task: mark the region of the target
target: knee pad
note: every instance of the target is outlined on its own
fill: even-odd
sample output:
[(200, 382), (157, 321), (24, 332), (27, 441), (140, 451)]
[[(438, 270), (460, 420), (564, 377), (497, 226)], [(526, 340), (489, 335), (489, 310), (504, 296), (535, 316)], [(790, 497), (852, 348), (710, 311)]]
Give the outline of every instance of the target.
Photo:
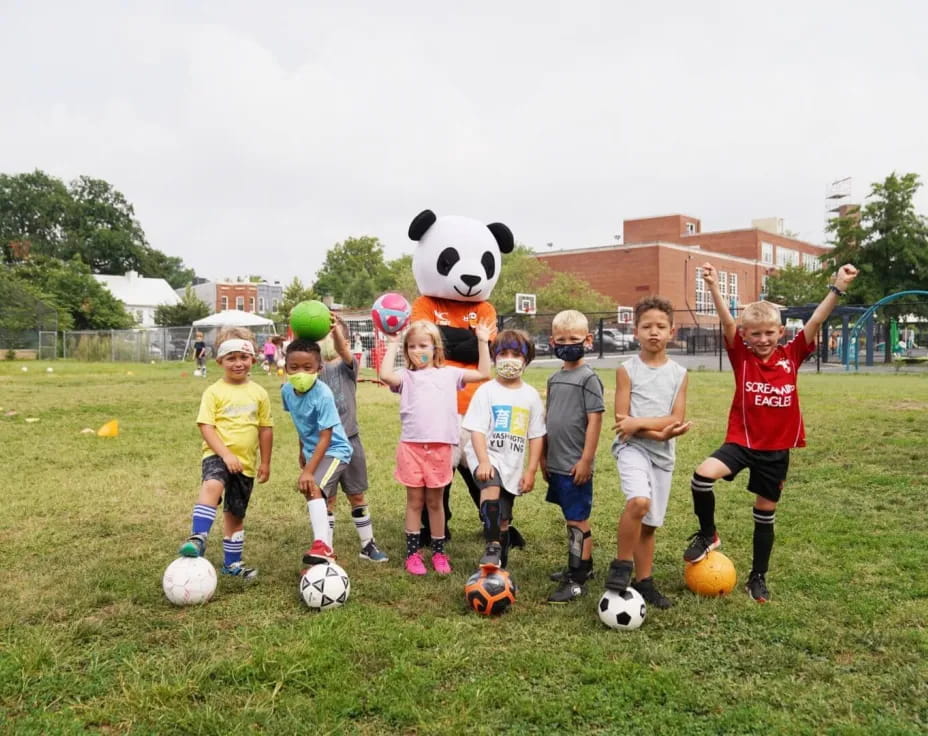
[(483, 519), (485, 528), (498, 528), (500, 523), (500, 504), (498, 500), (486, 500), (481, 503), (480, 507), (481, 515)]
[(591, 537), (591, 531), (583, 531), (577, 527), (573, 526), (568, 526), (569, 562), (569, 567), (574, 568), (581, 568), (583, 546), (586, 539)]
[(229, 541), (236, 542), (244, 542), (245, 538), (245, 533), (243, 529), (239, 531), (235, 532), (228, 538)]
[(362, 506), (353, 507), (351, 511), (351, 516), (354, 518), (361, 518), (367, 515), (368, 509), (367, 505), (360, 505)]

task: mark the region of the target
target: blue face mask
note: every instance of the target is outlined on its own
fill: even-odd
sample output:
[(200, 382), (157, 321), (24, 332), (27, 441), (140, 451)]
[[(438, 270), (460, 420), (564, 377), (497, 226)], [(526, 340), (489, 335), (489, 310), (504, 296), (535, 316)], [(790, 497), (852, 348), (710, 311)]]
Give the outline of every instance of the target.
[(575, 362), (583, 358), (585, 351), (583, 342), (577, 342), (579, 343), (554, 345), (554, 353), (557, 358), (566, 362)]

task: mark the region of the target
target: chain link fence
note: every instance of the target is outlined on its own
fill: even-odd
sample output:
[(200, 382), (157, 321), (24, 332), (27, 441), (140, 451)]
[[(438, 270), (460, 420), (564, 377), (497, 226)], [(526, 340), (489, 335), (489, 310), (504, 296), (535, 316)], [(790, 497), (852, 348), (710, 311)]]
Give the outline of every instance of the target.
[(56, 309), (11, 280), (0, 275), (0, 352), (5, 359), (29, 358), (54, 359), (57, 355), (57, 340), (58, 314)]

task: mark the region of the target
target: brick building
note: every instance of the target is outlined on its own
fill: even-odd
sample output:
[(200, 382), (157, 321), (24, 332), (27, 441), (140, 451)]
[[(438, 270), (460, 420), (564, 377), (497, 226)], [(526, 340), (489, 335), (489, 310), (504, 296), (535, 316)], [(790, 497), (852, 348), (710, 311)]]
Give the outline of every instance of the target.
[[(222, 282), (202, 281), (191, 286), (194, 294), (208, 305), (213, 313), (229, 309), (235, 309), (251, 313), (268, 314), (276, 311), (282, 299), (283, 288), (279, 283), (238, 281)], [(177, 293), (182, 297), (186, 289), (178, 289)]]
[(669, 299), (677, 310), (684, 310), (693, 316), (690, 321), (712, 323), (717, 322), (711, 297), (702, 280), (700, 266), (708, 261), (718, 270), (720, 290), (735, 308), (762, 298), (767, 277), (784, 265), (796, 265), (814, 270), (831, 249), (786, 236), (782, 231), (782, 220), (775, 218), (754, 221), (752, 228), (703, 233), (699, 219), (684, 215), (667, 216), (627, 220), (623, 224), (623, 244), (603, 246), (542, 254), (536, 256), (556, 271), (573, 273), (587, 281), (594, 289), (613, 298), (618, 306), (632, 306), (642, 297), (656, 294)]

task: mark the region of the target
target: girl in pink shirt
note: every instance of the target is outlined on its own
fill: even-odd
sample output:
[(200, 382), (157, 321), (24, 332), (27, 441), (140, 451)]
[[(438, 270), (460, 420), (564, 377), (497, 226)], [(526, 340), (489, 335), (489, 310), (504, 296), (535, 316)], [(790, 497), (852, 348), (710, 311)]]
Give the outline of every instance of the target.
[(420, 548), (420, 523), (423, 505), (427, 507), (431, 531), (432, 566), (437, 573), (445, 575), (452, 571), (444, 549), (445, 537), (434, 537), (435, 531), (445, 530), (443, 490), (452, 478), (452, 449), (460, 441), (456, 398), (457, 392), (464, 384), (486, 380), (490, 377), (491, 360), (488, 345), (492, 325), (482, 323), (474, 328), (478, 343), (479, 362), (477, 371), (444, 364), (444, 352), (440, 331), (434, 323), (418, 320), (410, 325), (402, 342), (406, 370), (395, 370), (396, 355), (400, 343), (398, 335), (391, 336), (379, 370), (380, 379), (400, 394), (401, 437), (396, 456), (397, 466), (393, 477), (408, 488), (405, 518), (406, 548), (405, 570), (414, 575), (425, 575), (426, 569)]

